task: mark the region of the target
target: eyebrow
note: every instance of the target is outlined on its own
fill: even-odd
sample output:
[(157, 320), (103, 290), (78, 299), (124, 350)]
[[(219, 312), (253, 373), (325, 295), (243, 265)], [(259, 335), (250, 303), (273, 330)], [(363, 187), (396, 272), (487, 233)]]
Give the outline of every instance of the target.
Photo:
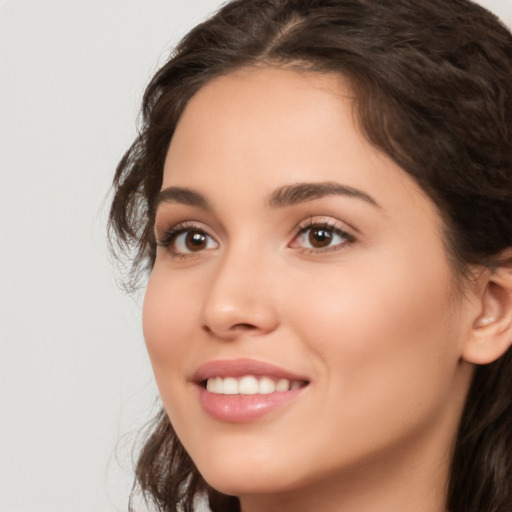
[(281, 187), (272, 193), (268, 202), (269, 206), (275, 208), (281, 208), (310, 201), (331, 195), (339, 195), (359, 199), (364, 201), (380, 209), (381, 207), (374, 198), (361, 190), (334, 182), (321, 182), (317, 183), (298, 183)]
[[(282, 208), (310, 201), (331, 195), (339, 195), (362, 200), (380, 209), (381, 207), (376, 200), (366, 193), (358, 189), (333, 182), (321, 182), (317, 183), (298, 183), (284, 186), (279, 188), (272, 193), (267, 203), (270, 208)], [(194, 190), (188, 188), (171, 186), (161, 190), (157, 197), (155, 204), (155, 210), (162, 203), (175, 203), (198, 207), (204, 209), (213, 209), (204, 195)]]
[(205, 197), (198, 192), (188, 188), (178, 187), (169, 187), (160, 191), (155, 202), (155, 208), (156, 210), (161, 203), (177, 203), (186, 205), (199, 207), (205, 209), (211, 209), (211, 206)]

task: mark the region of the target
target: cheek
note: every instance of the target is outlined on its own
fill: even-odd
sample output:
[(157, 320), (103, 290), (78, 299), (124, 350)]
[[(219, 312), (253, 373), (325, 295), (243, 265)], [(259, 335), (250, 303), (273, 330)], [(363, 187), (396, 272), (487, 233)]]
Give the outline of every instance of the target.
[(451, 418), (453, 401), (452, 389), (458, 362), (456, 343), (449, 326), (450, 297), (447, 279), (450, 275), (436, 274), (442, 280), (436, 280), (431, 276), (418, 274), (403, 267), (393, 275), (393, 267), (387, 266), (387, 272), (358, 272), (353, 268), (348, 273), (338, 272), (339, 279), (330, 281), (328, 286), (310, 287), (300, 301), (298, 289), (290, 295), (288, 304), (295, 320), (296, 330), (314, 355), (318, 378), (317, 384), (322, 400), (317, 407), (316, 417), (311, 428), (322, 432), (323, 450), (330, 454), (326, 463), (336, 465), (338, 460), (355, 461), (363, 453), (371, 453), (390, 446), (396, 446), (410, 434), (422, 432), (436, 418)]
[[(307, 281), (305, 289), (299, 289), (300, 284), (299, 280), (291, 279), (291, 283), (295, 282), (299, 284), (289, 288), (286, 302), (290, 314), (298, 321), (303, 321), (303, 327), (309, 331), (311, 336), (321, 344), (326, 340), (325, 350), (337, 350), (338, 344), (332, 345), (329, 340), (334, 336), (349, 349), (357, 350), (363, 347), (377, 349), (385, 344), (421, 344), (420, 339), (430, 333), (434, 336), (436, 328), (447, 329), (450, 306), (449, 276), (446, 272), (432, 273), (418, 273), (411, 269), (403, 268), (398, 269), (388, 266), (381, 271), (361, 265), (360, 270), (355, 266), (335, 269), (322, 275), (319, 271), (316, 276), (318, 285), (314, 287)], [(402, 338), (407, 332), (411, 338)]]
[(178, 280), (170, 278), (155, 268), (149, 280), (145, 296), (142, 316), (144, 337), (157, 382), (160, 388), (162, 380), (171, 378), (174, 373), (168, 370), (180, 365), (184, 356), (188, 352), (189, 344), (181, 342), (190, 338), (191, 325), (195, 325), (194, 318), (197, 314), (193, 308), (199, 302), (193, 298), (196, 294), (187, 292), (191, 287), (180, 285)]
[(432, 405), (438, 401), (448, 387), (458, 362), (457, 341), (451, 329), (450, 272), (443, 266), (431, 270), (419, 271), (415, 264), (409, 266), (402, 260), (400, 267), (387, 264), (381, 268), (362, 265), (360, 271), (352, 265), (346, 273), (341, 267), (319, 281), (328, 285), (308, 288), (308, 295), (295, 290), (290, 294), (288, 304), (304, 340), (308, 342), (315, 353), (319, 365), (329, 368), (329, 393), (347, 405), (339, 410), (357, 412), (364, 403), (367, 411), (385, 411), (390, 404), (398, 410), (401, 403), (408, 415), (418, 402), (419, 395)]
[(197, 324), (198, 307), (197, 288), (188, 285), (174, 275), (170, 276), (164, 269), (155, 267), (150, 277), (146, 291), (143, 309), (143, 332), (155, 379), (164, 407), (176, 428), (184, 417), (183, 411), (189, 410), (190, 402), (187, 383), (183, 380), (183, 369), (189, 367), (187, 362), (194, 353), (194, 329)]

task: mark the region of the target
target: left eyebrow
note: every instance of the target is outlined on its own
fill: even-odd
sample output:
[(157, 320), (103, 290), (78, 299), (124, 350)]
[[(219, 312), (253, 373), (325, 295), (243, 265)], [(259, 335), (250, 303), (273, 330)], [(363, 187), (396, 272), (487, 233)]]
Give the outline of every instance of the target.
[(155, 211), (161, 203), (177, 203), (191, 206), (195, 206), (204, 209), (211, 209), (211, 206), (205, 197), (197, 191), (188, 188), (180, 187), (167, 187), (159, 192), (155, 204)]
[(333, 182), (321, 182), (317, 183), (298, 183), (281, 187), (272, 193), (268, 201), (268, 205), (273, 208), (281, 208), (298, 204), (310, 201), (331, 195), (339, 195), (362, 200), (377, 208), (382, 209), (375, 199), (366, 193), (358, 189), (348, 186)]

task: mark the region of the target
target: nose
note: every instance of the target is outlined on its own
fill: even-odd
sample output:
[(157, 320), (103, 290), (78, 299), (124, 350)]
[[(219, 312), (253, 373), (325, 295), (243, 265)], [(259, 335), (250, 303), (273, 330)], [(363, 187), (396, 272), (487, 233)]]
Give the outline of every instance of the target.
[(212, 279), (203, 303), (201, 313), (202, 329), (218, 338), (232, 339), (245, 334), (257, 335), (266, 334), (273, 331), (278, 326), (278, 315), (276, 305), (276, 298), (272, 291), (270, 269), (264, 267), (263, 261), (253, 255), (249, 256), (242, 254), (231, 254), (220, 261), (213, 272)]

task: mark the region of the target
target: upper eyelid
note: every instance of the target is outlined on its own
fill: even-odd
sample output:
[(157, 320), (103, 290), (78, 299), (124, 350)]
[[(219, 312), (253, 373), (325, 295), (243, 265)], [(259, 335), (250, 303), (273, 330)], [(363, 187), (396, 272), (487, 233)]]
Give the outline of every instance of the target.
[(159, 222), (155, 222), (154, 227), (155, 233), (161, 232), (166, 233), (170, 231), (182, 229), (195, 229), (207, 232), (211, 231), (204, 222), (197, 220), (182, 220), (184, 221), (171, 222), (165, 221)]
[(156, 240), (159, 233), (165, 233), (179, 226), (184, 225), (194, 227), (204, 231), (214, 238), (225, 235), (225, 228), (217, 217), (193, 206), (185, 206), (185, 209), (181, 208), (173, 208), (173, 203), (163, 203), (158, 209), (154, 217), (153, 226), (153, 230)]
[(307, 218), (297, 224), (293, 231), (293, 236), (296, 236), (303, 231), (316, 226), (326, 226), (330, 228), (347, 234), (355, 238), (354, 232), (359, 233), (359, 231), (351, 225), (335, 218), (329, 215), (314, 215)]
[[(315, 215), (308, 218), (298, 224), (295, 228), (288, 245), (290, 248), (297, 249), (310, 253), (319, 254), (339, 250), (347, 245), (351, 245), (359, 241), (359, 232), (346, 223), (338, 219), (328, 215), (320, 216)], [(344, 239), (344, 242), (322, 248), (317, 248), (295, 247), (294, 243), (308, 231), (314, 228), (325, 228), (336, 233)], [(356, 231), (357, 235), (353, 233)]]
[[(349, 236), (355, 240), (357, 237), (358, 230), (348, 223), (335, 218), (330, 215), (312, 215), (298, 222), (293, 228), (290, 237), (290, 243), (305, 230), (318, 226), (324, 226)], [(157, 245), (161, 245), (170, 234), (175, 236), (187, 230), (195, 230), (203, 232), (214, 240), (219, 245), (219, 238), (210, 227), (201, 221), (195, 220), (185, 220), (180, 222), (164, 224), (166, 227), (160, 227), (155, 223), (154, 231)]]
[[(166, 239), (174, 238), (184, 232), (189, 231), (200, 231), (217, 242), (218, 242), (215, 236), (211, 234), (209, 229), (205, 227), (203, 223), (196, 221), (183, 221), (175, 224), (171, 224), (170, 227), (159, 229), (155, 224), (155, 236), (157, 245), (166, 245), (171, 241)], [(158, 231), (162, 231), (159, 236)]]

